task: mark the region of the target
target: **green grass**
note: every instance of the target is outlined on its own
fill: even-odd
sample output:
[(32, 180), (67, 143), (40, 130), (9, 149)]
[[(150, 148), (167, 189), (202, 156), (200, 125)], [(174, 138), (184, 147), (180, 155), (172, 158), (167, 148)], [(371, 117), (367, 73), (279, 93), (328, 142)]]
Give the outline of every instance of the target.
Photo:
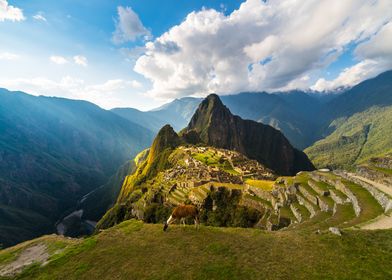
[(272, 190), (274, 185), (274, 181), (262, 180), (257, 180), (249, 179), (244, 182), (254, 187), (260, 188), (266, 191), (270, 191)]
[(357, 198), (359, 204), (361, 209), (360, 215), (349, 222), (344, 226), (353, 226), (367, 221), (375, 218), (383, 213), (383, 209), (377, 201), (367, 190), (360, 186), (356, 184), (345, 180), (343, 181), (347, 188), (351, 190)]
[(302, 221), (303, 221), (309, 218), (310, 216), (310, 214), (306, 207), (302, 205), (297, 202), (293, 202), (295, 203), (292, 203), (294, 207), (295, 207), (299, 210), (298, 211), (302, 216)]
[(350, 168), (352, 165), (361, 163), (370, 157), (386, 153), (390, 151), (392, 144), (392, 122), (387, 120), (392, 120), (392, 106), (382, 107), (375, 106), (365, 111), (357, 113), (346, 119), (344, 118), (338, 119), (331, 123), (329, 127), (334, 130), (329, 136), (315, 143), (310, 147), (304, 150), (305, 152), (317, 167)]
[(287, 206), (280, 208), (280, 213), (282, 217), (284, 217), (288, 218), (292, 221), (296, 221), (296, 219), (290, 208)]
[(203, 153), (193, 153), (192, 156), (195, 159), (201, 162), (206, 165), (216, 167), (230, 174), (235, 175), (239, 175), (239, 173), (233, 169), (231, 165), (228, 161), (223, 159), (222, 157), (210, 150), (207, 151)]
[(267, 232), (255, 229), (201, 227), (198, 231), (192, 226), (171, 226), (167, 232), (163, 232), (161, 225), (145, 224), (135, 221), (131, 221), (101, 233), (94, 238), (85, 240), (81, 244), (71, 246), (45, 266), (35, 265), (26, 270), (18, 279), (170, 279), (342, 279), (390, 279), (392, 275), (390, 267), (392, 260), (392, 231), (344, 231), (342, 238), (327, 232), (320, 234), (298, 231)]

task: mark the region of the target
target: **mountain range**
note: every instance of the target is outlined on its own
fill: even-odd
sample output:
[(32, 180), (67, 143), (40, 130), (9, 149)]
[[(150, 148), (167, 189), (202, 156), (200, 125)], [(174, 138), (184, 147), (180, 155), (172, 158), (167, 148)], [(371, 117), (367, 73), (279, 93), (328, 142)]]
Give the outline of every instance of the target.
[[(332, 135), (345, 121), (355, 114), (364, 114), (366, 119), (367, 110), (381, 108), (379, 119), (388, 119), (387, 116), (383, 117), (386, 113), (387, 107), (392, 106), (392, 71), (387, 71), (374, 78), (365, 81), (343, 92), (322, 94), (318, 93), (297, 91), (281, 93), (272, 93), (258, 92), (221, 96), (222, 101), (232, 113), (244, 119), (254, 120), (271, 126), (281, 131), (288, 139), (293, 146), (301, 150), (308, 148), (306, 151), (315, 162), (318, 167), (324, 167), (328, 165), (325, 161), (320, 161), (311, 148), (318, 140), (336, 138)], [(138, 123), (151, 129), (156, 133), (164, 124), (169, 123), (174, 129), (178, 131), (185, 126), (201, 101), (200, 98), (188, 98), (177, 99), (155, 110), (145, 112), (124, 108), (111, 110), (116, 113), (121, 112), (121, 116), (131, 120), (137, 117), (142, 120)], [(329, 158), (331, 167), (341, 167), (349, 165), (354, 161), (347, 159), (335, 159), (341, 163), (335, 163), (333, 159)], [(371, 149), (370, 154), (374, 151), (378, 154), (386, 152), (390, 149), (390, 143), (384, 139), (385, 143), (376, 149)], [(355, 129), (348, 130), (343, 127), (338, 134), (344, 135), (347, 131), (349, 137), (353, 130), (357, 131), (362, 130), (364, 126), (357, 123)], [(155, 129), (149, 125), (150, 118), (155, 119)], [(326, 153), (334, 147), (326, 148)], [(179, 117), (173, 119), (173, 113)], [(317, 147), (325, 142), (317, 143)], [(387, 132), (384, 127), (380, 130)], [(384, 126), (389, 122), (383, 122)], [(371, 132), (370, 138), (374, 137)]]
[[(285, 93), (243, 93), (220, 97), (225, 107), (220, 107), (217, 119), (228, 110), (232, 113), (224, 133), (219, 132), (219, 125), (193, 116), (203, 99), (189, 97), (177, 99), (156, 109), (145, 112), (129, 108), (116, 108), (108, 111), (88, 102), (40, 96), (36, 97), (20, 92), (10, 92), (4, 89), (0, 90), (0, 241), (5, 247), (45, 233), (56, 231), (55, 227), (68, 225), (65, 234), (75, 236), (91, 231), (85, 228), (99, 220), (109, 207), (113, 206), (120, 192), (124, 179), (136, 169), (136, 161), (132, 160), (137, 153), (151, 145), (154, 136), (164, 125), (169, 124), (181, 135), (200, 140), (205, 145), (215, 145), (219, 147), (236, 150), (282, 174), (292, 174), (300, 170), (296, 157), (301, 164), (308, 161), (300, 150), (304, 150), (316, 167), (349, 168), (367, 161), (372, 156), (380, 156), (390, 153), (392, 148), (391, 138), (392, 86), (392, 71), (388, 71), (343, 92), (331, 94), (319, 94), (296, 91)], [(271, 130), (269, 126), (257, 126), (265, 129), (253, 128), (256, 124), (245, 120), (252, 120), (272, 127), (280, 131), (273, 134), (293, 152), (287, 166), (281, 158), (274, 163), (264, 149), (273, 142), (259, 142), (261, 149), (255, 150), (248, 148), (257, 140), (248, 131)], [(247, 127), (245, 136), (229, 141), (233, 134), (242, 135), (240, 127)], [(197, 136), (192, 135), (191, 131), (197, 132)]]
[[(46, 97), (37, 97), (18, 92), (12, 92), (2, 89), (0, 93), (0, 239), (4, 247), (55, 230), (55, 223), (75, 206), (80, 198), (107, 182), (121, 164), (135, 156), (138, 152), (148, 146), (153, 135), (149, 130), (88, 102)], [(97, 204), (102, 203), (98, 199)]]

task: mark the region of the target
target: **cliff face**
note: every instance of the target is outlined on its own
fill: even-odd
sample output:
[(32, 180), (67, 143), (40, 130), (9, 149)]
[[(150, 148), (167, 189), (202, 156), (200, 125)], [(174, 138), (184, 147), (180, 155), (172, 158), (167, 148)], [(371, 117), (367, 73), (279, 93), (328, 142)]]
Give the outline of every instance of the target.
[[(293, 148), (289, 142), (281, 132), (269, 126), (250, 120), (244, 120), (237, 116), (232, 115), (228, 108), (225, 107), (217, 95), (211, 94), (200, 104), (198, 108), (187, 127), (181, 132), (185, 138), (188, 135), (197, 133), (202, 143), (211, 146), (237, 151), (252, 159), (256, 160), (273, 170), (282, 175), (291, 175), (302, 170), (314, 170), (313, 165), (304, 153)], [(197, 138), (193, 136), (192, 139)]]

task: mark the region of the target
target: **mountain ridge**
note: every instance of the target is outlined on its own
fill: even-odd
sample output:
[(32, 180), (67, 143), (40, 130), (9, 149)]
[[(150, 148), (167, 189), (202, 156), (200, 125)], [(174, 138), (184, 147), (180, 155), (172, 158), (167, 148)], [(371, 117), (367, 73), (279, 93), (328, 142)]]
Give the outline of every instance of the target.
[[(2, 243), (6, 246), (46, 233), (53, 232), (55, 223), (64, 213), (75, 207), (82, 196), (104, 184), (120, 165), (129, 159), (151, 141), (152, 134), (144, 128), (86, 101), (70, 100), (62, 98), (32, 96), (21, 92), (11, 92), (0, 89), (0, 177), (2, 182), (0, 190), (0, 201), (1, 215), (0, 235)], [(28, 218), (42, 225), (41, 229), (26, 223)]]

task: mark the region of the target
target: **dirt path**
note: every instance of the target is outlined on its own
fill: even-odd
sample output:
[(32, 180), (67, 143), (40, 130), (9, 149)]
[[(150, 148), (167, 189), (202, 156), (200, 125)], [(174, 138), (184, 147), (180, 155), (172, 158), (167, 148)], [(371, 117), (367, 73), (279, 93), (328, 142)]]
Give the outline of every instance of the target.
[(387, 194), (392, 197), (392, 187), (387, 187), (389, 186), (376, 182), (375, 182), (364, 177), (360, 176), (356, 174), (350, 173), (348, 173), (350, 177), (351, 177), (355, 178), (372, 185), (381, 191)]
[(362, 229), (370, 230), (383, 229), (388, 229), (392, 228), (392, 218), (391, 213), (387, 214), (383, 214), (378, 217), (375, 219), (360, 227)]
[(20, 254), (17, 259), (10, 263), (0, 268), (0, 277), (9, 276), (15, 275), (23, 270), (27, 266), (37, 262), (44, 263), (49, 257), (47, 250), (46, 245), (42, 244), (36, 244), (24, 250)]

